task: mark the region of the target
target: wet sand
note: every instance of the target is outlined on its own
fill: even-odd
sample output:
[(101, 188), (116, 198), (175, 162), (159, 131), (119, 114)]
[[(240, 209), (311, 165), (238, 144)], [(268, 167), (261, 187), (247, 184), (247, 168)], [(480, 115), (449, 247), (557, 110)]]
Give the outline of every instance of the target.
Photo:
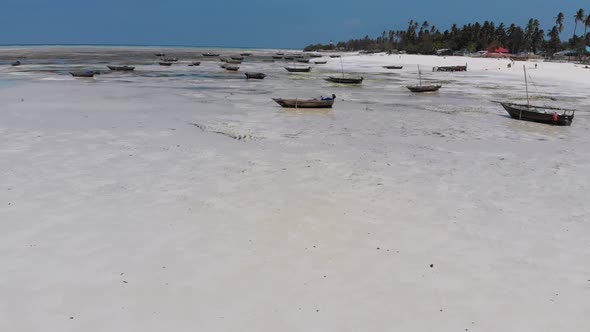
[[(275, 51), (255, 51), (236, 74), (219, 69), (219, 59), (203, 59), (200, 67), (187, 67), (200, 51), (164, 50), (182, 59), (170, 68), (159, 67), (151, 50), (126, 49), (122, 54), (101, 48), (114, 59), (95, 61), (89, 55), (62, 62), (65, 50), (0, 50), (0, 61), (27, 52), (30, 62), (20, 67), (0, 66), (0, 318), (1, 331), (163, 331), (276, 331), (427, 331), (582, 331), (590, 322), (590, 228), (587, 198), (590, 169), (590, 132), (587, 70), (573, 64), (539, 63), (539, 70), (531, 70), (533, 101), (578, 109), (572, 127), (556, 127), (512, 120), (492, 99), (524, 100), (522, 68), (506, 69), (507, 60), (347, 54), (314, 67), (310, 74), (288, 74), (283, 68), (287, 62), (261, 62)], [(272, 97), (316, 97), (337, 94), (334, 110), (284, 110), (273, 102)], [(73, 68), (103, 68), (106, 62), (136, 64), (134, 73), (105, 73), (92, 79), (73, 79), (67, 72)], [(403, 86), (417, 82), (416, 64), (423, 66), (425, 80), (445, 84), (438, 94), (413, 95)], [(361, 88), (327, 83), (322, 78), (342, 70), (366, 77)], [(433, 73), (428, 67), (469, 63), (467, 73)], [(263, 71), (269, 76), (263, 81), (244, 80), (243, 71)], [(405, 69), (393, 72), (380, 66), (402, 63)], [(134, 63), (127, 54), (146, 54)]]

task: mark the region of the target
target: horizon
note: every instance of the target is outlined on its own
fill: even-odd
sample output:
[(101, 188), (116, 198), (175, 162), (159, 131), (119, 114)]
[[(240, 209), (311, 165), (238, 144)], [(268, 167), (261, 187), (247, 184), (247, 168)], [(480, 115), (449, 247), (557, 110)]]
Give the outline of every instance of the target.
[[(560, 11), (565, 14), (564, 30), (561, 35), (563, 40), (570, 38), (574, 29), (573, 15), (582, 5), (577, 1), (567, 0), (557, 4), (543, 0), (533, 6), (504, 0), (473, 6), (472, 2), (459, 0), (452, 4), (444, 4), (431, 0), (398, 8), (399, 5), (380, 0), (365, 2), (361, 9), (352, 4), (330, 1), (319, 4), (306, 0), (300, 1), (297, 5), (314, 9), (301, 14), (285, 1), (266, 3), (259, 0), (246, 4), (233, 0), (226, 1), (222, 4), (210, 3), (196, 4), (186, 0), (174, 0), (164, 5), (155, 0), (123, 0), (119, 2), (112, 0), (105, 0), (98, 4), (81, 4), (72, 0), (56, 0), (50, 3), (42, 0), (8, 0), (0, 14), (0, 29), (12, 33), (0, 35), (0, 46), (133, 46), (268, 49), (300, 49), (311, 44), (336, 42), (362, 38), (366, 35), (373, 38), (387, 30), (404, 30), (410, 20), (421, 22), (427, 21), (443, 32), (455, 24), (460, 27), (466, 24), (486, 21), (524, 26), (530, 18), (540, 19), (542, 29), (547, 30), (554, 25), (554, 18)], [(427, 17), (421, 12), (427, 6), (432, 14)], [(578, 24), (578, 34), (583, 33), (583, 24)], [(117, 10), (104, 10), (110, 6)], [(448, 19), (459, 15), (461, 19)]]

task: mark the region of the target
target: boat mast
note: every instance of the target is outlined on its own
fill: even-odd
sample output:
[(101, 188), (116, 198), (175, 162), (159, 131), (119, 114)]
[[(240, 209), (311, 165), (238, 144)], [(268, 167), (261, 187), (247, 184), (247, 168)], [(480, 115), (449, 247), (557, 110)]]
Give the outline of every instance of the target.
[(342, 78), (344, 78), (343, 64), (342, 57), (340, 57), (341, 66), (341, 70)]
[(418, 65), (419, 78), (419, 82), (420, 86), (422, 86), (421, 73), (420, 66)]
[(524, 72), (525, 78), (526, 95), (527, 99), (527, 109), (530, 109), (529, 93), (528, 90), (528, 82), (526, 70), (526, 65), (523, 65)]

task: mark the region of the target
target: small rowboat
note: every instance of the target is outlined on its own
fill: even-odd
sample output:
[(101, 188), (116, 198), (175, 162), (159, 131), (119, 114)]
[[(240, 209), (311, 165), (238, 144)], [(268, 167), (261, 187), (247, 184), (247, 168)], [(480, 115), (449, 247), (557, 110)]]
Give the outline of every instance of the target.
[(163, 60), (161, 61), (168, 62), (177, 62), (178, 60), (178, 58), (164, 58), (160, 60)]
[(273, 100), (281, 106), (285, 108), (332, 108), (336, 97), (333, 93), (332, 98), (320, 99), (293, 99), (273, 98)]
[(314, 61), (313, 63), (318, 65), (322, 64), (326, 64), (328, 62), (326, 61)]
[(208, 52), (201, 54), (205, 57), (216, 57), (220, 55), (219, 53), (215, 53)]
[(284, 59), (283, 58), (282, 56), (272, 56), (273, 59), (278, 59), (276, 60), (280, 59)]
[(252, 54), (253, 53), (246, 52), (244, 53), (240, 53), (240, 55), (246, 57), (247, 56), (251, 56)]
[(342, 56), (340, 55), (330, 55), (331, 58), (339, 58)]
[(383, 66), (383, 68), (388, 69), (397, 69), (395, 70), (403, 69), (403, 66), (389, 65), (391, 66)]
[(260, 73), (246, 72), (245, 75), (247, 79), (264, 79), (266, 76), (266, 74), (262, 73)]
[(307, 66), (309, 67), (285, 67), (285, 69), (289, 72), (309, 72), (311, 71), (311, 67)]
[(463, 66), (451, 66), (435, 67), (435, 70), (439, 72), (466, 72), (467, 70), (467, 65)]
[(307, 55), (311, 58), (319, 58), (323, 56), (321, 54), (313, 53), (307, 53)]
[(223, 68), (228, 71), (238, 71), (240, 67), (235, 65), (225, 65)]
[(11, 66), (20, 66), (21, 64), (21, 62), (20, 61), (16, 61), (12, 63)]
[(70, 73), (73, 77), (86, 78), (92, 78), (97, 73), (94, 71), (77, 71), (73, 72), (70, 72)]
[(361, 84), (364, 78), (362, 77), (335, 77), (331, 76), (327, 78), (324, 79), (330, 82), (344, 84)]
[(201, 62), (196, 61), (194, 62), (193, 62), (187, 66), (200, 66)]
[(172, 64), (172, 62), (159, 62), (159, 65), (162, 66), (171, 66)]
[(134, 71), (135, 67), (129, 66), (114, 66), (111, 65), (107, 66), (110, 70), (115, 71)]
[(407, 86), (408, 89), (412, 92), (418, 93), (435, 92), (439, 90), (442, 86), (443, 85), (417, 85), (415, 86)]
[(297, 59), (297, 62), (302, 63), (309, 63), (310, 61), (310, 60), (305, 58), (304, 58)]
[(233, 60), (243, 61), (244, 59), (244, 57), (242, 56), (231, 56), (230, 58)]
[(155, 53), (154, 55), (158, 57), (164, 57), (167, 56), (163, 53)]

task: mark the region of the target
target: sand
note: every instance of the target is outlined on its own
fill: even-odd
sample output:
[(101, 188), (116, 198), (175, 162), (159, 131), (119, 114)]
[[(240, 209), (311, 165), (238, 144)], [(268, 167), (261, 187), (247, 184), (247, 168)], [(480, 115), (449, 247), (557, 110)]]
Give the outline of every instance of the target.
[[(281, 63), (245, 62), (240, 70), (263, 71), (269, 75), (264, 81), (246, 81), (241, 74), (224, 73), (216, 60), (205, 61), (199, 68), (176, 65), (167, 70), (150, 63), (139, 64), (135, 74), (103, 74), (90, 81), (68, 77), (67, 68), (92, 64), (30, 64), (17, 68), (0, 68), (0, 331), (535, 331), (587, 331), (590, 321), (590, 206), (587, 202), (590, 169), (589, 70), (569, 63), (526, 63), (535, 86), (531, 86), (534, 102), (578, 108), (572, 127), (556, 127), (513, 120), (491, 99), (524, 100), (521, 63), (508, 70), (506, 60), (445, 57), (344, 54), (342, 68), (366, 77), (362, 87), (345, 87), (321, 80), (341, 70), (340, 59), (329, 59), (327, 65), (315, 66), (311, 74), (288, 74)], [(270, 101), (271, 97), (311, 97), (334, 93), (339, 97), (332, 111), (287, 111)], [(438, 94), (412, 95), (403, 86), (417, 81), (416, 64), (423, 66), (425, 79), (445, 84)], [(432, 66), (469, 64), (468, 73), (432, 73)], [(388, 64), (404, 64), (400, 72), (381, 68)]]

